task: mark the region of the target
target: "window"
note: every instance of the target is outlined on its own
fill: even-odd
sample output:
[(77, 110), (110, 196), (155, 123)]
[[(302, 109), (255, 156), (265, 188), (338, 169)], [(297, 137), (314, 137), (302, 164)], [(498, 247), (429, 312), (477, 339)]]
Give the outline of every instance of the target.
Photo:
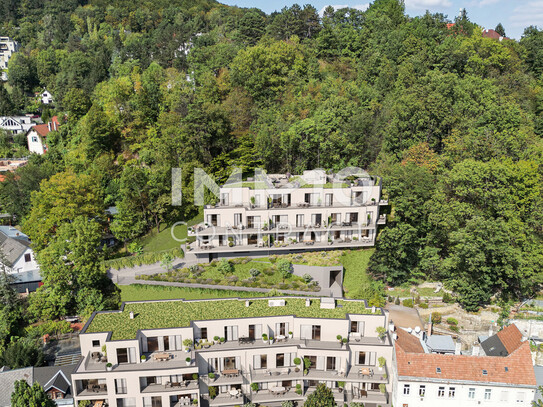
[(366, 363), (366, 352), (361, 352), (363, 351), (359, 352), (358, 363), (360, 365), (365, 365)]
[(325, 194), (325, 205), (328, 206), (333, 206), (333, 194), (327, 193), (329, 194)]
[(136, 399), (134, 398), (121, 398), (117, 399), (117, 407), (136, 407)]
[(426, 392), (425, 385), (420, 385), (419, 388), (419, 395), (420, 397), (424, 397), (425, 395), (425, 390)]
[(439, 367), (436, 368), (436, 373), (441, 373), (441, 368)]
[(35, 136), (32, 137), (32, 142), (38, 142), (38, 138)]
[(358, 329), (358, 321), (351, 321), (350, 326), (350, 331), (351, 333), (355, 333), (359, 332)]
[(410, 393), (410, 386), (409, 384), (405, 384), (403, 390), (403, 394), (405, 395), (409, 395)]
[(235, 213), (234, 216), (234, 226), (236, 227), (241, 225), (242, 223), (242, 214), (240, 213)]
[(303, 214), (300, 214), (296, 215), (296, 227), (304, 227), (304, 216)]
[(488, 373), (486, 369), (483, 369), (482, 372), (483, 375), (487, 375)]
[(144, 397), (143, 399), (144, 403), (144, 407), (162, 407), (162, 397), (160, 396), (155, 396), (151, 397)]
[(99, 347), (100, 345), (100, 341), (98, 340), (92, 340), (92, 346), (95, 347)]
[(26, 253), (24, 256), (25, 262), (31, 262), (32, 258), (31, 260), (31, 255), (30, 253)]
[(491, 398), (491, 389), (485, 389), (484, 398), (486, 400), (490, 400)]
[(260, 354), (260, 360), (261, 368), (267, 368), (267, 356), (266, 354), (262, 354), (261, 356)]
[(202, 339), (208, 340), (206, 339), (208, 339), (207, 328), (208, 327), (204, 327), (200, 329), (201, 340)]
[(282, 353), (276, 355), (276, 367), (284, 367), (285, 359), (284, 354)]
[(449, 390), (449, 398), (454, 398), (455, 396), (455, 387), (450, 387)]
[(468, 394), (468, 398), (470, 399), (474, 399), (475, 397), (475, 388), (469, 388)]
[(336, 369), (336, 357), (327, 357), (326, 362), (326, 370), (330, 371)]
[(521, 392), (517, 393), (517, 395), (516, 402), (519, 403), (523, 403), (524, 401), (524, 393), (522, 392)]
[(439, 387), (438, 392), (438, 397), (444, 397), (445, 393), (445, 387)]
[(229, 200), (229, 194), (227, 193), (221, 193), (220, 196), (220, 204), (224, 206), (228, 206)]
[(127, 394), (127, 392), (126, 379), (122, 378), (120, 379), (115, 379), (115, 384), (116, 394)]
[(312, 339), (315, 340), (320, 340), (321, 338), (321, 326), (319, 325), (313, 325), (312, 328)]

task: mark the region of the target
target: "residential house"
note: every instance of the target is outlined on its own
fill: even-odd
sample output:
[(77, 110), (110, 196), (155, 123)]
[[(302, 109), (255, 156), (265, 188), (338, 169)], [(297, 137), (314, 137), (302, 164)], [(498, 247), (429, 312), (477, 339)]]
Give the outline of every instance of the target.
[(438, 406), (445, 407), (472, 407), (484, 405), (493, 407), (530, 406), (537, 387), (529, 344), (515, 325), (511, 325), (487, 339), (488, 343), (482, 347), (488, 353), (480, 355), (480, 348), (476, 347), (470, 354), (461, 354), (459, 344), (452, 355), (446, 341), (433, 343), (446, 348), (448, 353), (436, 353), (427, 347), (423, 333), (397, 329), (393, 335), (394, 340), (393, 387), (393, 406), (410, 407)]
[(29, 130), (35, 125), (32, 121), (30, 116), (0, 116), (0, 129), (4, 130), (8, 132), (13, 135), (21, 134), (25, 133)]
[(482, 36), (485, 38), (490, 38), (499, 40), (500, 42), (505, 39), (510, 39), (507, 37), (501, 36), (499, 33), (492, 29), (484, 29), (482, 33)]
[(28, 163), (28, 158), (9, 158), (0, 160), (0, 182), (5, 181), (5, 174), (9, 172), (13, 172), (20, 168), (24, 166)]
[(11, 370), (8, 369), (0, 370), (0, 407), (11, 407), (11, 396), (14, 390), (16, 381), (25, 380), (31, 386), (36, 382), (40, 384), (51, 399), (59, 406), (69, 407), (74, 405), (71, 383), (71, 375), (76, 365), (70, 365), (66, 366), (55, 366), (33, 367)]
[(40, 97), (42, 104), (48, 105), (49, 104), (53, 104), (53, 97), (51, 93), (45, 89), (44, 89), (42, 93), (41, 92)]
[(46, 139), (48, 134), (52, 131), (58, 131), (60, 126), (57, 116), (54, 116), (51, 121), (46, 124), (42, 124), (36, 125), (29, 130), (27, 134), (27, 138), (28, 148), (31, 153), (35, 153), (41, 155), (45, 154), (47, 150), (47, 146)]
[(7, 82), (8, 77), (7, 75), (8, 63), (13, 54), (19, 50), (19, 44), (15, 41), (7, 37), (0, 37), (0, 79)]
[(378, 226), (385, 223), (385, 216), (379, 214), (380, 207), (389, 203), (380, 199), (381, 181), (368, 175), (346, 180), (336, 174), (327, 174), (322, 170), (305, 171), (301, 176), (293, 176), (289, 174), (263, 175), (241, 182), (230, 182), (220, 187), (220, 198), (218, 204), (204, 206), (204, 224), (193, 229), (196, 240), (191, 247), (198, 258), (209, 261), (219, 257), (241, 257), (255, 253), (282, 252), (368, 247), (374, 245)]
[[(174, 407), (205, 404), (211, 407), (238, 406), (248, 402), (273, 407), (287, 400), (303, 402), (322, 382), (331, 388), (338, 407), (357, 401), (367, 406), (390, 407), (390, 365), (392, 357), (392, 343), (386, 332), (389, 314), (381, 308), (367, 307), (366, 301), (326, 298), (275, 297), (269, 298), (151, 301), (124, 303), (120, 311), (93, 313), (79, 337), (83, 358), (72, 375), (72, 384), (76, 401), (90, 401), (96, 405), (131, 407)], [(385, 334), (380, 338), (377, 334), (377, 327), (382, 327)], [(338, 335), (346, 340), (339, 342)]]

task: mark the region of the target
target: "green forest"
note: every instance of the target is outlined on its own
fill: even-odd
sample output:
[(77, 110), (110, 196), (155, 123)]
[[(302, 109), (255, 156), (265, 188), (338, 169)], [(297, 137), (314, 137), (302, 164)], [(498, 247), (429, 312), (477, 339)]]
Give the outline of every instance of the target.
[[(92, 311), (118, 306), (119, 294), (105, 274), (102, 259), (109, 254), (96, 249), (105, 226), (120, 240), (128, 243), (165, 223), (191, 219), (199, 210), (192, 205), (192, 168), (201, 167), (219, 183), (225, 181), (233, 167), (241, 167), (247, 176), (258, 166), (268, 171), (297, 173), (317, 167), (336, 172), (346, 166), (362, 167), (383, 180), (383, 191), (390, 204), (387, 226), (381, 229), (368, 269), (375, 278), (391, 285), (428, 280), (440, 280), (457, 293), (460, 304), (471, 311), (494, 300), (508, 301), (535, 296), (543, 281), (543, 142), (543, 31), (529, 26), (519, 41), (482, 38), (482, 28), (465, 13), (451, 21), (441, 13), (409, 18), (400, 0), (375, 0), (366, 11), (327, 8), (321, 17), (312, 5), (296, 5), (268, 15), (259, 10), (224, 6), (211, 0), (111, 0), (0, 0), (0, 34), (14, 38), (22, 47), (9, 62), (9, 82), (0, 85), (0, 115), (40, 113), (45, 121), (56, 114), (63, 121), (59, 131), (48, 134), (48, 154), (30, 157), (30, 163), (0, 182), (0, 210), (12, 214), (33, 242), (45, 282), (21, 314), (32, 320), (51, 320), (70, 313), (89, 315)], [(14, 334), (18, 317), (10, 297), (1, 309), (0, 339)], [(182, 168), (184, 205), (171, 206), (171, 168)], [(1, 135), (0, 146), (3, 157), (21, 153), (25, 140)], [(54, 107), (38, 105), (33, 94), (46, 88), (55, 98)], [(105, 208), (116, 205), (119, 213), (108, 226)]]

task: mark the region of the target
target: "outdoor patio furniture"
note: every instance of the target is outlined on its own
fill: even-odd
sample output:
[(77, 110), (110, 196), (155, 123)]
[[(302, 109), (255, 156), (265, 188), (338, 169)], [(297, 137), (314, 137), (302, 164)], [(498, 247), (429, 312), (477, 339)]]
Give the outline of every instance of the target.
[(363, 397), (367, 398), (368, 396), (368, 392), (365, 390), (360, 390), (359, 393), (359, 397), (361, 398)]
[(370, 369), (368, 368), (361, 368), (358, 373), (360, 374), (358, 375), (369, 376), (370, 374)]
[(94, 360), (99, 361), (99, 360), (101, 356), (100, 352), (92, 352), (91, 357)]
[(153, 354), (153, 359), (157, 361), (166, 361), (170, 359), (170, 354), (168, 353), (157, 353)]
[(239, 370), (237, 369), (226, 369), (221, 372), (222, 374), (223, 375), (229, 377), (237, 377), (239, 374)]

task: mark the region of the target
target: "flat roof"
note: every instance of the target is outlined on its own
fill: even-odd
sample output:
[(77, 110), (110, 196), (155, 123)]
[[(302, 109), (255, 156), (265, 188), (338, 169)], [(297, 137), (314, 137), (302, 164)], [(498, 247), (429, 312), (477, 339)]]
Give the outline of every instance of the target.
[[(99, 312), (92, 315), (82, 333), (112, 332), (111, 340), (135, 339), (138, 330), (189, 327), (191, 321), (228, 319), (292, 315), (304, 318), (339, 319), (346, 319), (346, 314), (372, 314), (372, 308), (367, 308), (365, 300), (337, 300), (335, 309), (320, 309), (320, 299), (310, 298), (311, 305), (306, 308), (306, 298), (292, 297), (269, 297), (269, 298), (193, 300), (176, 300), (133, 302), (123, 303), (122, 311)], [(269, 307), (268, 300), (285, 299), (285, 306)], [(380, 315), (383, 311), (376, 307), (375, 314)], [(247, 299), (250, 303), (249, 308), (244, 304)], [(134, 319), (130, 319), (130, 311), (134, 313)]]

